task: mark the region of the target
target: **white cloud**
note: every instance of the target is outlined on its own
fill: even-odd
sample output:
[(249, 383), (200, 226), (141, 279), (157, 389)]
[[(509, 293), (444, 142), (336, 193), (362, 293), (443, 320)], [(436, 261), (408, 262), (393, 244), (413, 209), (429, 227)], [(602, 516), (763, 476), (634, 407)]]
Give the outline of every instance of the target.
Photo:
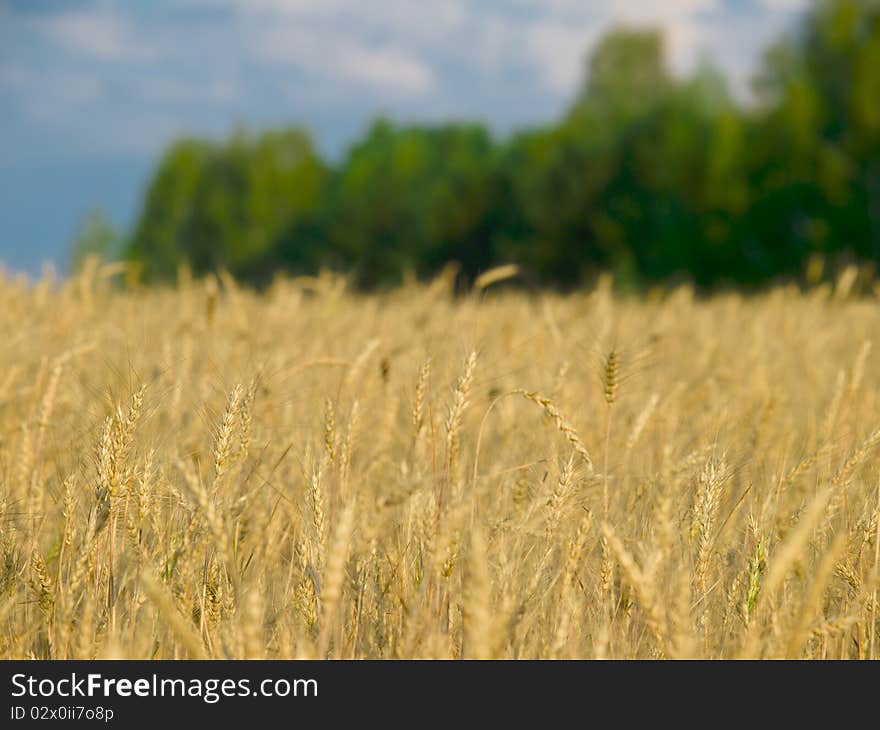
[(436, 88), (436, 75), (431, 60), (458, 53), (455, 34), (469, 18), (463, 3), (455, 0), (439, 3), (421, 4), (400, 0), (378, 0), (368, 4), (354, 0), (256, 0), (234, 3), (253, 52), (265, 60), (289, 64), (316, 77), (349, 85), (360, 85), (397, 94), (422, 95)]
[(525, 29), (525, 47), (542, 80), (551, 87), (553, 91), (561, 93), (570, 92), (582, 78), (585, 58), (585, 49), (597, 33), (584, 28), (574, 28), (556, 23), (545, 23)]
[(806, 9), (811, 4), (811, 0), (759, 0), (762, 6), (772, 10), (789, 11), (794, 11)]
[(293, 25), (277, 24), (271, 27), (259, 26), (253, 30), (252, 45), (254, 54), (270, 64), (277, 63), (286, 64), (317, 77), (332, 81), (376, 86), (391, 91), (420, 94), (430, 91), (435, 81), (434, 73), (426, 62), (403, 48), (387, 43), (369, 44), (343, 32), (326, 29), (322, 32)]
[(0, 65), (0, 90), (27, 116), (54, 130), (82, 131), (117, 148), (154, 148), (155, 140), (173, 136), (174, 129), (192, 131), (231, 127), (237, 121), (313, 120), (318, 134), (334, 135), (354, 118), (357, 124), (379, 110), (401, 117), (427, 119), (456, 115), (485, 118), (501, 130), (549, 119), (562, 109), (583, 79), (586, 57), (598, 38), (616, 23), (663, 27), (672, 66), (678, 73), (691, 69), (707, 52), (732, 74), (734, 88), (742, 91), (759, 52), (808, 0), (760, 0), (744, 9), (734, 10), (728, 0), (507, 0), (370, 0), (169, 0), (157, 5), (100, 0), (68, 10), (35, 14), (4, 10), (0, 1), (0, 38), (5, 64)]
[(416, 93), (424, 93), (430, 90), (434, 84), (434, 75), (429, 66), (419, 59), (395, 48), (371, 48), (361, 47), (356, 44), (342, 51), (339, 67), (348, 77), (361, 80), (378, 86)]
[(38, 24), (49, 37), (73, 51), (103, 61), (138, 60), (150, 60), (156, 57), (155, 49), (136, 34), (130, 24), (117, 15), (98, 9), (87, 9), (49, 17)]
[[(289, 67), (345, 89), (361, 87), (373, 94), (385, 92), (399, 98), (420, 96), (443, 89), (453, 94), (455, 84), (493, 83), (497, 77), (515, 69), (521, 78), (530, 77), (535, 88), (554, 96), (570, 95), (582, 78), (586, 52), (603, 31), (619, 23), (663, 28), (673, 69), (684, 73), (715, 48), (711, 38), (729, 11), (724, 0), (668, 0), (658, 3), (635, 0), (451, 0), (423, 3), (406, 0), (235, 0), (177, 0), (185, 6), (213, 7), (227, 14), (237, 36), (227, 49), (229, 55), (243, 60), (259, 58), (267, 69)], [(760, 0), (774, 16), (779, 8), (798, 8), (809, 0)], [(741, 69), (744, 65), (742, 58), (757, 52), (747, 40), (737, 44), (739, 58), (722, 60)], [(113, 25), (107, 28), (105, 53), (115, 49)], [(459, 76), (448, 76), (453, 67)]]

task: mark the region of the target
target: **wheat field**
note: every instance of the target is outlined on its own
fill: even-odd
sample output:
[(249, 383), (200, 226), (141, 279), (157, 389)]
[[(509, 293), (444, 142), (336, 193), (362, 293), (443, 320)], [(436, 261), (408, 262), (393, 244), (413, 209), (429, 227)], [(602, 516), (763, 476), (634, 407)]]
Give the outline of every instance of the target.
[(157, 290), (117, 285), (118, 267), (92, 267), (68, 281), (0, 279), (0, 658), (767, 658), (866, 659), (880, 656), (877, 603), (880, 494), (880, 375), (872, 342), (880, 336), (880, 307), (874, 297), (850, 297), (851, 280), (803, 291), (791, 285), (749, 297), (731, 293), (701, 299), (686, 286), (637, 298), (616, 296), (606, 279), (589, 292), (532, 294), (492, 286), (467, 296), (452, 296), (448, 277), (386, 293), (361, 296), (333, 276), (279, 281), (259, 294), (214, 277)]

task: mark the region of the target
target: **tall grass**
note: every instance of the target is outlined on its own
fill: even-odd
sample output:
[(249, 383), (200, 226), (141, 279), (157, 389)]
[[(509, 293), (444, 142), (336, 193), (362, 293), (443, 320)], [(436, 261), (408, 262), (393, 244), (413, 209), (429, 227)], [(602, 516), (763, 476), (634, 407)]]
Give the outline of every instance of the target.
[(570, 295), (493, 292), (489, 276), (479, 296), (452, 298), (446, 281), (370, 296), (353, 294), (335, 277), (281, 281), (259, 296), (226, 279), (183, 282), (179, 288), (122, 290), (107, 280), (114, 271), (94, 267), (66, 282), (0, 281), (0, 658), (462, 657), (540, 658), (753, 657), (878, 658), (878, 558), (880, 551), (880, 377), (870, 344), (880, 336), (879, 303), (830, 288), (780, 288), (748, 298), (728, 293), (701, 301), (685, 286), (644, 300), (614, 297), (608, 285)]

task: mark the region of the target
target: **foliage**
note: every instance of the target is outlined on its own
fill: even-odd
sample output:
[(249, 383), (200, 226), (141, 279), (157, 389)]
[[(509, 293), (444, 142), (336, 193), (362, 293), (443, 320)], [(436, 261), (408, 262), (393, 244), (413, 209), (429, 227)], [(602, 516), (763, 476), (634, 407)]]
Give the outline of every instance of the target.
[(296, 128), (251, 138), (239, 131), (222, 147), (190, 139), (177, 143), (165, 156), (147, 192), (145, 205), (130, 246), (130, 256), (144, 265), (147, 277), (168, 278), (185, 262), (197, 273), (227, 269), (245, 277), (255, 274), (284, 231), (297, 221), (314, 213), (322, 196), (327, 177), (326, 168), (317, 155), (307, 134)]
[(470, 280), (495, 263), (517, 263), (543, 282), (573, 286), (603, 270), (612, 270), (620, 281), (634, 286), (688, 275), (697, 285), (758, 284), (779, 276), (797, 276), (813, 256), (880, 262), (880, 53), (880, 4), (875, 0), (825, 0), (814, 5), (797, 31), (770, 48), (754, 87), (757, 104), (743, 105), (734, 99), (721, 72), (706, 63), (684, 79), (670, 72), (660, 32), (615, 28), (601, 40), (587, 63), (584, 84), (559, 122), (496, 141), (481, 125), (401, 126), (379, 119), (333, 168), (320, 160), (304, 131), (294, 129), (249, 137), (240, 132), (223, 145), (184, 139), (169, 150), (153, 178), (126, 255), (142, 263), (147, 279), (168, 279), (186, 262), (197, 274), (222, 269), (249, 281), (264, 282), (278, 269), (311, 274), (325, 266), (354, 273), (359, 284), (369, 287), (398, 282), (409, 274), (429, 276), (454, 259)]

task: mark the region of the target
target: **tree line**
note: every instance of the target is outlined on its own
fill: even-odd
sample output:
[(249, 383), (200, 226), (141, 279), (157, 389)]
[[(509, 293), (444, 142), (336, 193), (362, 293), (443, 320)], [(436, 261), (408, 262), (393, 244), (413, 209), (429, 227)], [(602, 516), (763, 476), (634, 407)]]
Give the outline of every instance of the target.
[(334, 166), (321, 158), (306, 129), (293, 128), (250, 135), (242, 130), (223, 142), (183, 138), (166, 151), (151, 179), (134, 230), (119, 238), (99, 220), (89, 220), (75, 244), (75, 258), (118, 244), (146, 281), (170, 280), (184, 264), (197, 275), (221, 269), (259, 286), (278, 272), (313, 273), (323, 266), (346, 271), (363, 287), (392, 285), (408, 275), (431, 276), (450, 260), (459, 263), (466, 278), (497, 264), (517, 263), (539, 283), (573, 286), (604, 270), (635, 287), (685, 276), (699, 286), (756, 285), (776, 277), (798, 275), (812, 256), (880, 262), (880, 0), (824, 0), (813, 5), (796, 30), (767, 49), (748, 105), (736, 101), (723, 74), (706, 62), (685, 78), (670, 73), (660, 31), (619, 28), (607, 33), (588, 58), (584, 83), (561, 120), (498, 140), (481, 124), (403, 125), (379, 118)]

